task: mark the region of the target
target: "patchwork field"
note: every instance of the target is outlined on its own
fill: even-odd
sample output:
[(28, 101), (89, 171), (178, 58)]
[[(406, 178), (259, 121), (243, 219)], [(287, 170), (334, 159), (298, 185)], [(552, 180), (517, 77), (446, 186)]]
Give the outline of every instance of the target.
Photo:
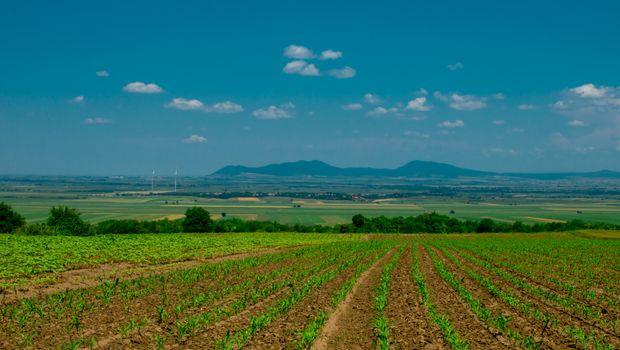
[[(5, 288), (0, 299), (0, 348), (32, 348), (239, 349), (290, 348), (301, 349), (420, 349), (424, 348), (489, 349), (517, 348), (534, 349), (611, 349), (620, 347), (620, 238), (618, 232), (579, 232), (571, 233), (504, 235), (314, 235), (286, 234), (186, 235), (137, 235), (78, 238), (56, 237), (0, 237), (1, 251), (18, 246), (31, 247), (17, 253), (2, 256), (1, 272), (4, 284), (21, 278), (21, 282)], [(30, 271), (12, 266), (47, 265), (55, 267)], [(43, 250), (37, 264), (24, 263), (34, 252)], [(57, 257), (72, 256), (67, 264)]]
[(247, 197), (228, 199), (213, 199), (185, 196), (143, 196), (125, 197), (88, 195), (50, 194), (0, 193), (0, 200), (9, 204), (30, 222), (43, 222), (47, 217), (51, 206), (64, 205), (79, 209), (84, 218), (92, 222), (97, 222), (108, 219), (132, 219), (155, 220), (166, 218), (172, 219), (181, 217), (187, 208), (193, 206), (203, 207), (212, 213), (214, 219), (220, 218), (223, 212), (228, 216), (254, 220), (273, 220), (288, 224), (319, 224), (330, 225), (350, 222), (352, 216), (359, 214), (370, 216), (384, 215), (389, 217), (418, 215), (427, 212), (435, 212), (453, 216), (460, 219), (473, 219), (490, 218), (494, 220), (508, 222), (521, 221), (526, 223), (561, 222), (577, 219), (593, 222), (620, 223), (620, 201), (608, 199), (557, 199), (535, 198), (492, 199), (478, 200), (429, 198), (380, 200), (373, 202), (352, 201), (306, 200), (287, 198), (263, 198)]

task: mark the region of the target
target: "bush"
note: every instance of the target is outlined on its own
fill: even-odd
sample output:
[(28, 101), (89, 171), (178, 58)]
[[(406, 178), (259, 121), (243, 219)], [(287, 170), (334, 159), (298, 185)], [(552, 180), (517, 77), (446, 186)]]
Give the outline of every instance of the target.
[(210, 213), (203, 208), (197, 207), (186, 209), (185, 218), (182, 225), (183, 227), (183, 232), (194, 233), (204, 232), (208, 232), (212, 231), (212, 221), (210, 217)]
[(81, 219), (80, 214), (77, 209), (63, 206), (52, 207), (47, 221), (47, 225), (67, 235), (87, 236), (96, 233), (94, 228), (89, 224)]
[(64, 233), (53, 227), (51, 227), (46, 224), (28, 224), (19, 228), (16, 232), (16, 234), (33, 236), (50, 235), (61, 235)]
[(25, 225), (25, 221), (24, 217), (12, 209), (12, 207), (7, 204), (0, 202), (0, 233), (10, 233), (15, 231), (21, 227)]

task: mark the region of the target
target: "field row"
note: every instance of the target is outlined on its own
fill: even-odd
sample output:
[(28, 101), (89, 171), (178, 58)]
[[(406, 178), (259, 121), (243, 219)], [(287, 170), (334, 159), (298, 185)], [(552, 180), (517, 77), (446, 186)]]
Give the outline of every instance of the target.
[[(232, 260), (225, 260), (127, 280), (103, 279), (96, 286), (70, 290), (1, 304), (0, 348), (93, 348), (180, 349), (184, 348), (233, 349), (243, 348), (340, 349), (364, 348), (395, 349), (427, 348), (482, 349), (522, 348), (527, 349), (612, 349), (620, 347), (620, 313), (617, 284), (611, 284), (617, 273), (618, 251), (610, 248), (616, 243), (583, 243), (582, 248), (564, 241), (481, 239), (418, 239), (394, 236), (363, 241), (326, 243)], [(590, 275), (584, 273), (572, 289), (560, 285), (579, 273), (544, 267), (570, 265), (571, 261), (579, 263), (582, 272), (590, 265), (604, 260), (612, 264)], [(601, 250), (582, 251), (578, 258), (570, 259), (537, 247), (542, 242), (549, 248), (566, 245), (566, 252), (600, 246)], [(593, 280), (601, 284), (596, 297), (587, 298)], [(519, 251), (532, 259), (515, 259)]]

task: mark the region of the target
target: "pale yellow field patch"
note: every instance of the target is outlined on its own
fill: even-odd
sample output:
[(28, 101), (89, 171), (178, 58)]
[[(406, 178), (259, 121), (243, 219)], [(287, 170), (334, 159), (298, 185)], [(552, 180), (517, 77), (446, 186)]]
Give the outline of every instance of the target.
[(257, 202), (261, 201), (260, 200), (259, 198), (255, 197), (237, 197), (236, 199), (239, 201)]
[(185, 217), (185, 215), (183, 214), (172, 214), (168, 215), (161, 217), (155, 220), (166, 220), (164, 219), (173, 220), (180, 219)]

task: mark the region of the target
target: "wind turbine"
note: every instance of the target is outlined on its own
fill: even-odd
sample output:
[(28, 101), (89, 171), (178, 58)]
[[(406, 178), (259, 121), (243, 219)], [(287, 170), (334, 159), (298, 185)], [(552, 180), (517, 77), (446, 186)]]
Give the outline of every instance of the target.
[(175, 168), (174, 179), (174, 191), (176, 194), (177, 190), (177, 178), (178, 170), (179, 169)]
[(154, 181), (155, 171), (154, 168), (152, 172), (151, 183), (151, 192), (154, 192)]

